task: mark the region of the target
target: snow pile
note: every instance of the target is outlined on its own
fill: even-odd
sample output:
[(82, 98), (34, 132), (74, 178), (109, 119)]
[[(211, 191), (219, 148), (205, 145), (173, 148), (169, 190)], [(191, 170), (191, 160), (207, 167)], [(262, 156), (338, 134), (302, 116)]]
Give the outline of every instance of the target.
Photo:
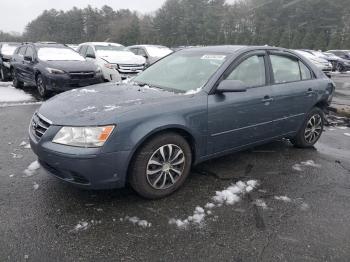
[(199, 93), (202, 89), (202, 87), (199, 88), (195, 89), (197, 90), (190, 90), (185, 93), (185, 95), (191, 95)]
[(31, 163), (27, 168), (28, 169), (25, 169), (23, 173), (25, 174), (25, 177), (29, 177), (35, 175), (37, 170), (40, 168), (40, 165), (38, 161), (35, 161)]
[(120, 218), (120, 222), (127, 221), (131, 222), (134, 226), (135, 225), (139, 226), (143, 228), (148, 228), (152, 226), (152, 224), (145, 220), (143, 220), (139, 218), (136, 216), (131, 217), (127, 216), (124, 218)]
[(337, 126), (338, 129), (342, 130), (346, 130), (348, 128), (345, 126)]
[(9, 85), (7, 86), (0, 86), (0, 102), (15, 102), (30, 101), (34, 100), (32, 96), (26, 93), (22, 90), (16, 89), (13, 87)]
[(169, 224), (174, 225), (181, 229), (186, 229), (189, 225), (202, 226), (207, 215), (211, 215), (213, 213), (212, 209), (226, 205), (233, 205), (238, 202), (239, 202), (242, 196), (250, 192), (258, 186), (258, 182), (255, 180), (250, 180), (246, 182), (240, 181), (236, 183), (221, 191), (216, 191), (216, 195), (212, 197), (212, 202), (208, 202), (203, 208), (199, 206), (196, 207), (192, 215), (188, 216), (185, 220), (171, 218), (169, 221)]
[(111, 105), (107, 105), (103, 107), (105, 108), (104, 111), (109, 112), (107, 111), (112, 111), (117, 109), (121, 107), (119, 106)]
[(344, 133), (345, 136), (349, 136), (350, 138), (350, 133)]
[(299, 164), (295, 164), (291, 167), (295, 170), (300, 172), (303, 171), (303, 167), (312, 167), (319, 168), (322, 166), (318, 164), (317, 164), (312, 160), (308, 160), (303, 162), (302, 162)]
[(30, 149), (31, 148), (30, 144), (24, 141), (23, 141), (18, 145), (26, 149)]
[(39, 183), (38, 185), (35, 181), (33, 184), (34, 191), (35, 189), (36, 191), (39, 187)]
[(9, 153), (13, 156), (11, 157), (15, 159), (19, 159), (23, 158), (23, 155), (14, 153)]
[(96, 107), (94, 106), (89, 106), (85, 108), (80, 111), (83, 112), (90, 111), (96, 109)]
[(258, 206), (256, 207), (261, 207), (263, 209), (268, 209), (268, 207), (265, 201), (261, 199), (257, 199), (254, 201), (254, 205)]
[(292, 201), (289, 197), (285, 196), (275, 196), (274, 199), (285, 202), (292, 202)]
[(89, 225), (89, 223), (85, 221), (79, 221), (77, 225), (75, 226), (73, 230), (69, 231), (74, 233), (88, 229)]

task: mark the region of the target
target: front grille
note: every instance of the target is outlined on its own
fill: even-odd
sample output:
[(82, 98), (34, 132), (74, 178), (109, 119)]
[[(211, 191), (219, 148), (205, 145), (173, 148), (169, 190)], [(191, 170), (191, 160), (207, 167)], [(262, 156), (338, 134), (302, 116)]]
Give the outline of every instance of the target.
[(127, 64), (120, 64), (119, 67), (119, 72), (129, 74), (135, 74), (140, 72), (144, 70), (144, 65)]
[(52, 123), (49, 120), (37, 113), (36, 112), (33, 116), (31, 123), (31, 128), (32, 132), (37, 138), (41, 138), (45, 133)]
[(70, 72), (69, 74), (71, 79), (79, 79), (77, 80), (84, 79), (90, 79), (95, 77), (95, 73), (93, 72)]

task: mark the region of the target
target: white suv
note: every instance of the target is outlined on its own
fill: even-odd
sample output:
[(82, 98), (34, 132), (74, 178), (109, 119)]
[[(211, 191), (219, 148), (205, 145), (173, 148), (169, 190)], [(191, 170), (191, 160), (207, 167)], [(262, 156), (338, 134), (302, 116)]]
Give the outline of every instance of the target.
[(122, 45), (114, 43), (102, 42), (90, 42), (80, 44), (77, 51), (88, 60), (92, 60), (101, 68), (104, 77), (106, 81), (119, 82), (124, 79), (134, 76), (140, 72), (144, 70), (146, 61), (144, 57), (136, 55), (128, 50)]

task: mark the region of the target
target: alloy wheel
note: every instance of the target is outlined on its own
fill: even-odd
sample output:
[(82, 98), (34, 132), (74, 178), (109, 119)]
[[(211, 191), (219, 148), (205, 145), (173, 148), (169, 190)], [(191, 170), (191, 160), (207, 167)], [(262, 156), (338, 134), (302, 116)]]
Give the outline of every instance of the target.
[(39, 76), (37, 80), (37, 88), (40, 95), (43, 96), (45, 93), (45, 89), (43, 81), (41, 77)]
[(322, 132), (322, 117), (318, 114), (316, 114), (311, 117), (306, 126), (304, 134), (305, 141), (310, 144), (311, 144), (318, 140)]
[(179, 146), (172, 144), (169, 144), (162, 146), (155, 151), (150, 158), (147, 165), (146, 174), (148, 183), (155, 189), (161, 190), (169, 188), (173, 186), (179, 180), (183, 173), (186, 162), (185, 155), (183, 151)]

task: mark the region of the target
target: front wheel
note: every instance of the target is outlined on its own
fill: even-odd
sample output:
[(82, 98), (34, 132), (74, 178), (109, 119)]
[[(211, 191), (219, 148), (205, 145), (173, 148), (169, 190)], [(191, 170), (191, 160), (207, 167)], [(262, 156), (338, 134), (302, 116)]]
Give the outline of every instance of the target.
[(7, 75), (5, 71), (5, 68), (2, 66), (0, 66), (0, 81), (4, 82), (7, 81), (8, 81), (8, 79)]
[(345, 71), (343, 65), (338, 63), (336, 67), (336, 71), (340, 72), (344, 72)]
[(23, 82), (18, 80), (17, 75), (14, 68), (11, 72), (13, 80), (13, 85), (14, 87), (19, 89), (23, 88), (24, 84)]
[(190, 147), (186, 140), (181, 136), (175, 133), (164, 133), (151, 139), (138, 150), (135, 155), (129, 172), (129, 182), (133, 189), (140, 195), (149, 199), (158, 199), (169, 195), (176, 191), (184, 182), (188, 175), (189, 175), (192, 161), (192, 156)]
[(36, 82), (38, 92), (41, 98), (45, 98), (49, 95), (49, 91), (48, 91), (45, 83), (43, 78), (41, 74), (40, 73), (37, 77)]
[(308, 115), (302, 126), (295, 137), (290, 141), (294, 144), (294, 146), (302, 148), (308, 148), (314, 146), (314, 145), (319, 139), (320, 138), (323, 131), (324, 121), (324, 115), (323, 111), (319, 108), (315, 106)]

